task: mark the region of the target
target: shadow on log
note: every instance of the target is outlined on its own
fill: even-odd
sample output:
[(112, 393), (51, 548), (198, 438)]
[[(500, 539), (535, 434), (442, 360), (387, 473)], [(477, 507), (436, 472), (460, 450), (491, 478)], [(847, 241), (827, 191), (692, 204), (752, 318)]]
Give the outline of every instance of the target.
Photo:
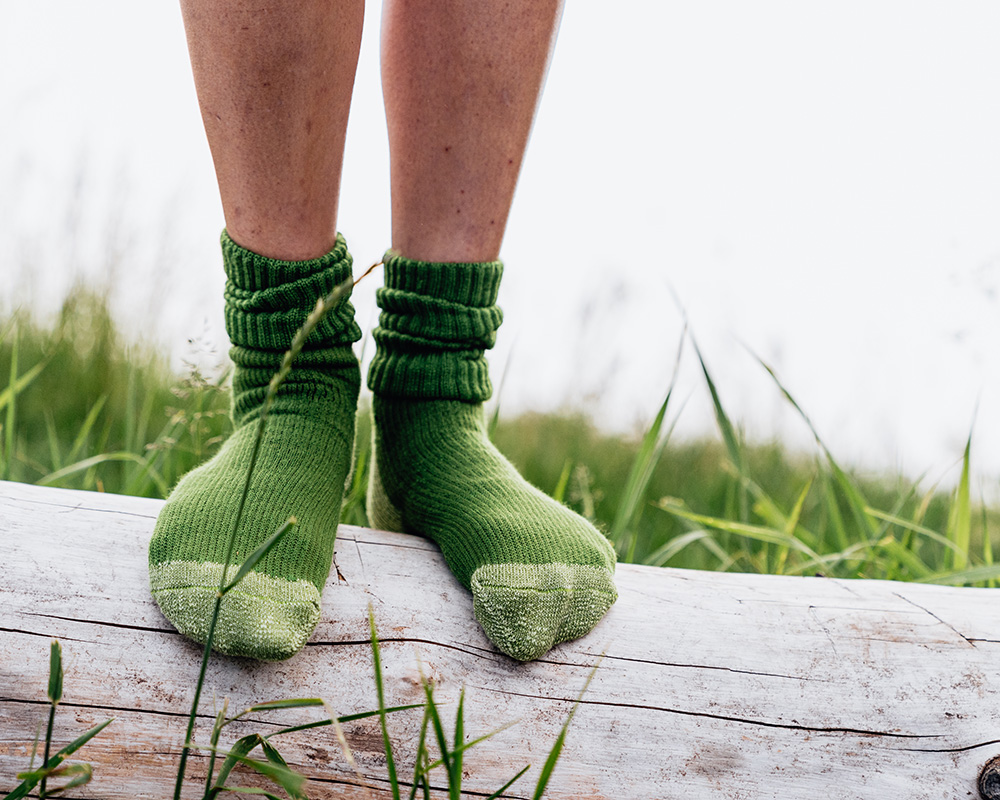
[[(340, 715), (376, 708), (367, 609), (372, 603), (382, 643), (388, 704), (421, 703), (420, 668), (432, 681), (450, 719), (462, 686), (466, 688), (466, 732), (471, 739), (512, 720), (517, 724), (468, 752), (465, 762), (466, 797), (487, 797), (527, 763), (535, 765), (504, 797), (526, 798), (573, 702), (602, 653), (603, 660), (580, 706), (546, 797), (563, 800), (587, 798), (857, 798), (889, 800), (976, 798), (980, 767), (1000, 752), (1000, 591), (869, 581), (725, 574), (620, 565), (617, 572), (620, 600), (590, 636), (558, 647), (538, 661), (521, 665), (495, 651), (472, 617), (470, 594), (453, 579), (433, 545), (417, 538), (342, 525), (319, 625), (305, 650), (287, 662), (267, 664), (215, 656), (210, 664), (197, 738), (206, 742), (215, 711), (227, 697), (231, 712), (265, 700), (322, 695)], [(76, 755), (94, 765), (94, 780), (73, 798), (161, 798), (169, 796), (200, 661), (200, 647), (176, 634), (147, 594), (146, 548), (161, 501), (0, 483), (0, 792), (11, 791), (26, 763), (36, 728), (45, 719), (49, 638), (62, 641), (66, 669), (64, 695), (53, 738), (59, 747), (108, 716), (116, 721)], [(282, 751), (291, 766), (309, 776), (309, 798), (366, 798), (328, 727), (283, 737)], [(375, 798), (389, 797), (378, 721), (347, 725), (347, 737)], [(403, 777), (411, 767), (422, 715), (418, 709), (388, 718)], [(224, 745), (243, 735), (318, 718), (304, 709), (257, 717), (228, 729)], [(198, 796), (206, 760), (193, 758), (188, 798)]]

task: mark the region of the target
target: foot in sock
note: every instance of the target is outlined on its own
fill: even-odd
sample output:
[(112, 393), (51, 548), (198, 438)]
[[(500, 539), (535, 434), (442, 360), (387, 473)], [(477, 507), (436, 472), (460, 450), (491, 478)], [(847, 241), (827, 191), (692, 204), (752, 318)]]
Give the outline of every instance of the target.
[(613, 579), (615, 556), (611, 545), (590, 523), (528, 484), (487, 439), (481, 402), (492, 392), (482, 351), (492, 345), (502, 316), (495, 303), (502, 268), (499, 262), (464, 264), (418, 262), (392, 255), (386, 262), (386, 286), (377, 294), (382, 313), (375, 336), (378, 348), (368, 379), (373, 392), (374, 454), (368, 504), (369, 520), (376, 527), (421, 534), (436, 542), (455, 577), (473, 593), (474, 613), (490, 639), (502, 651), (521, 661), (537, 659), (557, 643), (585, 635), (596, 625), (617, 597)]
[[(213, 641), (216, 651), (268, 660), (289, 658), (303, 646), (319, 619), (320, 594), (329, 573), (344, 484), (352, 455), (355, 411), (361, 375), (350, 345), (360, 337), (349, 301), (342, 302), (313, 332), (272, 404), (232, 557), (231, 573), (291, 515), (299, 523), (225, 598)], [(223, 254), (227, 274), (226, 327), (232, 341), (234, 432), (213, 459), (185, 476), (171, 494), (157, 521), (149, 553), (151, 591), (161, 610), (181, 633), (203, 642), (207, 635), (235, 515), (246, 477), (261, 406), (269, 383), (294, 335), (320, 297), (351, 276), (351, 260), (342, 238), (326, 257), (306, 262), (284, 262), (257, 256), (223, 236)]]

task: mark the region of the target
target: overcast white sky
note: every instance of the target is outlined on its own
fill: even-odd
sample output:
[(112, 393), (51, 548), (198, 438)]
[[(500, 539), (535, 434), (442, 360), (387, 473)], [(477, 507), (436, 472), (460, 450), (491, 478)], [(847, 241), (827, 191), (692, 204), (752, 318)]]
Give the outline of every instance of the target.
[[(492, 362), (495, 376), (509, 363), (501, 401), (508, 411), (582, 404), (611, 427), (649, 420), (665, 392), (682, 327), (679, 299), (731, 412), (758, 438), (776, 435), (806, 447), (810, 437), (747, 349), (772, 362), (838, 456), (850, 462), (941, 476), (960, 455), (978, 403), (973, 456), (981, 475), (1000, 476), (1000, 87), (1000, 3), (945, 0), (623, 2), (570, 0), (505, 242), (504, 324)], [(10, 291), (0, 301), (52, 306), (76, 273), (106, 279), (108, 247), (122, 252), (114, 277), (122, 318), (132, 327), (146, 326), (179, 357), (202, 332), (224, 349), (218, 238), (223, 222), (190, 77), (179, 11), (173, 2), (36, 0), (5, 4), (0, 40), (0, 267)], [(349, 135), (339, 224), (360, 264), (375, 262), (389, 241), (387, 154), (377, 64), (378, 3), (370, 3)], [(691, 435), (711, 429), (711, 406), (689, 347), (678, 393), (686, 402), (678, 431)], [(360, 323), (374, 322), (374, 280), (357, 292)]]

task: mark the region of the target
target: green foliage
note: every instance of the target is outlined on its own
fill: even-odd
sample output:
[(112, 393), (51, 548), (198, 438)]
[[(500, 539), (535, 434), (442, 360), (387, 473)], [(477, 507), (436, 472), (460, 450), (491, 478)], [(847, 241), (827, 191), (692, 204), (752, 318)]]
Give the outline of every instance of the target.
[(105, 297), (79, 289), (71, 294), (54, 320), (43, 326), (21, 311), (0, 324), (0, 478), (47, 485), (162, 498), (180, 476), (210, 456), (229, 431), (228, 394), (224, 388), (225, 376), (209, 381), (194, 370), (181, 380), (171, 374), (162, 358), (143, 346), (124, 342), (111, 317)]
[[(77, 751), (111, 723), (111, 719), (95, 726), (50, 757), (54, 720), (56, 709), (62, 698), (63, 686), (62, 648), (58, 641), (52, 640), (50, 644), (50, 668), (47, 695), (50, 706), (42, 764), (38, 769), (33, 768), (38, 745), (37, 736), (32, 751), (31, 762), (27, 771), (16, 776), (23, 781), (13, 791), (5, 796), (4, 800), (18, 800), (27, 796), (37, 785), (39, 798), (56, 796), (70, 789), (88, 784), (92, 778), (91, 764), (83, 763), (64, 764), (65, 759)], [(49, 779), (66, 781), (56, 788), (49, 788)]]

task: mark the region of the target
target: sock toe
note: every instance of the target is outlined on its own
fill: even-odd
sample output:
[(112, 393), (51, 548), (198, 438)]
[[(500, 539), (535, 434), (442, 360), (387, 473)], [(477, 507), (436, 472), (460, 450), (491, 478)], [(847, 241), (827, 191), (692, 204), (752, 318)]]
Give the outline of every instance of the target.
[(591, 631), (618, 597), (611, 572), (604, 568), (573, 564), (551, 563), (547, 564), (489, 564), (479, 567), (472, 576), (471, 585), (475, 615), (489, 637), (501, 651), (520, 661), (528, 661), (538, 658), (558, 643), (581, 637)]
[[(320, 594), (312, 583), (306, 580), (291, 581), (250, 571), (223, 599), (213, 641), (213, 649), (224, 654), (267, 660), (284, 660), (295, 654), (305, 643), (318, 622), (320, 613)], [(172, 561), (150, 567), (150, 582), (152, 594), (164, 614), (179, 632), (202, 643), (206, 640), (220, 581), (223, 565), (207, 562)], [(234, 577), (239, 567), (230, 566), (228, 580)]]

